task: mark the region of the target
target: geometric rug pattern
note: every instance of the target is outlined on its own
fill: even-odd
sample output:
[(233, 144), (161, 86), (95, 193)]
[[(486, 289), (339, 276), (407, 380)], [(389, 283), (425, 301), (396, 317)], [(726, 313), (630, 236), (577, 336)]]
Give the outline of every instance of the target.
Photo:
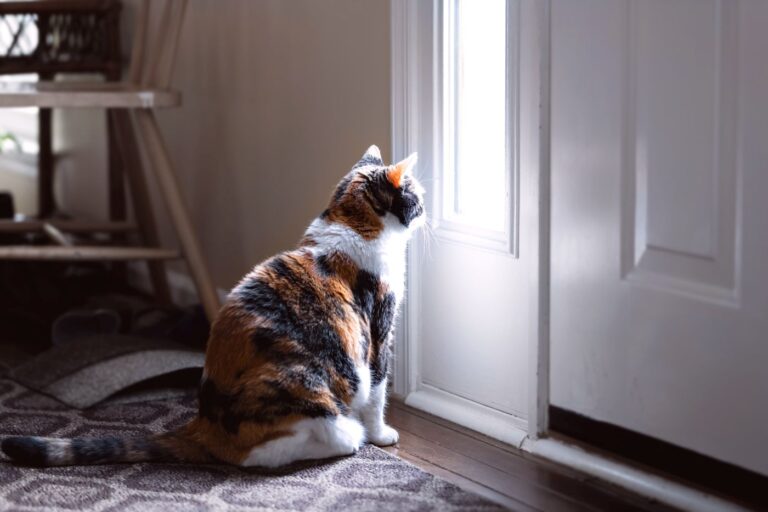
[[(0, 456), (0, 510), (117, 512), (236, 511), (254, 510), (273, 511), (475, 511), (497, 511), (503, 508), (424, 471), (375, 447), (367, 445), (357, 455), (323, 462), (306, 463), (274, 472), (236, 468), (222, 465), (136, 464), (34, 468), (12, 466)], [(0, 378), (0, 438), (10, 435), (33, 435), (59, 437), (115, 435), (136, 435), (167, 431), (184, 423), (196, 413), (196, 400), (192, 392), (185, 391), (169, 397), (129, 396), (110, 400), (86, 410), (72, 409), (49, 397), (29, 390), (11, 380)]]

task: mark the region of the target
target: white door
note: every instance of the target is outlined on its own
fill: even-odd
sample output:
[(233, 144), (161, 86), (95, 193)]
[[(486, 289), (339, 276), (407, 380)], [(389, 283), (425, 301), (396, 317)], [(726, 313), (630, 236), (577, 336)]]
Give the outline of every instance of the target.
[(551, 132), (552, 199), (551, 404), (600, 420), (605, 421), (768, 475), (768, 60), (768, 2), (753, 0), (580, 0), (555, 0), (552, 5)]
[(530, 84), (520, 79), (521, 58), (527, 47), (521, 21), (527, 10), (518, 0), (449, 0), (442, 2), (405, 2), (412, 31), (402, 36), (418, 38), (422, 45), (404, 51), (407, 59), (418, 59), (402, 69), (419, 91), (415, 143), (409, 147), (420, 152), (418, 172), (427, 189), (428, 208), (434, 232), (428, 239), (412, 244), (405, 328), (408, 347), (395, 352), (400, 374), (408, 372), (408, 382), (400, 386), (407, 403), (509, 442), (520, 442), (527, 425), (531, 285), (537, 255), (536, 244), (530, 241), (536, 220), (536, 167), (524, 165), (529, 157), (521, 148), (539, 126), (528, 129), (538, 104)]

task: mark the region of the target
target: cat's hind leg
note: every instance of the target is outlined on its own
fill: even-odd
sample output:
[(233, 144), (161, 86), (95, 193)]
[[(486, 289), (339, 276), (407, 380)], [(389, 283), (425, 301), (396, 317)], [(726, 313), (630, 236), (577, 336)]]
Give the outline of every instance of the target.
[(342, 456), (351, 455), (357, 452), (365, 441), (365, 430), (358, 420), (340, 415), (332, 418), (321, 418), (302, 420), (294, 424), (291, 435), (275, 439), (253, 448), (247, 456), (240, 464), (245, 467), (257, 466), (262, 467), (280, 467), (300, 460), (321, 459)]

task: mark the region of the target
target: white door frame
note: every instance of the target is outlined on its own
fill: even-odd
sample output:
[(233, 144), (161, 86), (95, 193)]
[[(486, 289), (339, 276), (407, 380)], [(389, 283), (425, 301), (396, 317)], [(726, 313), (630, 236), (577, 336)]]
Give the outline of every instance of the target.
[[(524, 436), (534, 438), (547, 431), (548, 387), (548, 344), (549, 214), (548, 79), (548, 0), (516, 0), (519, 4), (520, 26), (519, 89), (524, 98), (518, 112), (521, 118), (519, 148), (520, 167), (537, 186), (528, 189), (526, 202), (536, 206), (520, 213), (539, 229), (529, 229), (530, 235), (519, 241), (520, 250), (531, 251), (536, 264), (527, 287), (530, 291), (530, 321), (529, 400), (527, 427), (515, 433), (508, 433), (508, 423), (499, 420), (493, 430), (499, 432), (496, 436), (518, 445)], [(439, 166), (442, 152), (440, 145), (442, 101), (441, 66), (441, 18), (442, 0), (417, 1), (391, 0), (392, 72), (392, 128), (393, 162), (418, 150), (422, 166)], [(415, 254), (411, 253), (408, 258), (407, 297), (396, 335), (393, 377), (393, 392), (401, 398), (406, 398), (417, 390), (420, 349), (416, 340), (419, 330), (420, 276)]]

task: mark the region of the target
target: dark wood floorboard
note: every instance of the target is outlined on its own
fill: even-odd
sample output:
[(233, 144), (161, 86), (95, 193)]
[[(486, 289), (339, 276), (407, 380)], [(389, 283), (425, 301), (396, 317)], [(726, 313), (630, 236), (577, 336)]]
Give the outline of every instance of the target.
[(532, 507), (521, 501), (519, 501), (490, 488), (430, 462), (414, 455), (402, 447), (396, 447), (384, 448), (388, 451), (432, 474), (440, 477), (466, 490), (473, 492), (490, 500), (503, 505), (511, 510), (519, 512), (538, 512), (538, 509)]
[(630, 512), (669, 511), (673, 509), (581, 474), (534, 457), (505, 444), (394, 401), (387, 412), (388, 420), (400, 433), (400, 443), (387, 450), (406, 460), (459, 486), (502, 504), (513, 510), (557, 512), (566, 511), (625, 511)]

